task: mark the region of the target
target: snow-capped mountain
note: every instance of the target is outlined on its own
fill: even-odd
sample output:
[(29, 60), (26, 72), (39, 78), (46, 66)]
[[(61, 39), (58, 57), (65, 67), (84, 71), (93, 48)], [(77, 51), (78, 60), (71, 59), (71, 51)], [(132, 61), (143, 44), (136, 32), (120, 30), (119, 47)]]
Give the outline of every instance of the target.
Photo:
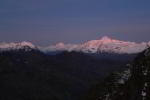
[(41, 51), (47, 52), (54, 51), (72, 51), (76, 50), (77, 47), (78, 49), (78, 45), (74, 44), (65, 44), (61, 42), (59, 43), (57, 43), (57, 44), (46, 47), (39, 47)]
[(137, 53), (142, 51), (147, 48), (148, 43), (143, 42), (143, 43), (128, 42), (124, 41), (117, 40), (109, 38), (110, 37), (104, 36), (106, 37), (103, 37), (99, 40), (92, 40), (87, 42), (80, 45), (80, 49), (81, 51), (94, 53), (99, 52), (105, 52), (120, 53)]
[(36, 45), (35, 47), (32, 43), (24, 41), (19, 43), (13, 43), (15, 42), (11, 43), (4, 43), (6, 42), (0, 43), (0, 51), (14, 50), (18, 50), (23, 49), (26, 51), (30, 51), (32, 49), (36, 49)]
[(113, 39), (106, 36), (103, 37), (97, 40), (92, 40), (79, 44), (65, 44), (61, 42), (54, 45), (52, 45), (45, 47), (36, 46), (29, 42), (25, 42), (15, 43), (0, 43), (0, 50), (16, 50), (24, 48), (25, 50), (38, 49), (44, 52), (49, 52), (66, 51), (74, 51), (88, 53), (100, 53), (104, 52), (109, 53), (118, 53), (120, 54), (125, 53), (129, 54), (142, 52), (144, 50), (150, 46), (150, 42), (146, 43), (147, 42), (138, 43), (134, 42), (124, 41)]
[(99, 53), (103, 52), (116, 53), (127, 53), (129, 54), (134, 53), (138, 53), (144, 50), (148, 47), (149, 44), (150, 46), (150, 42), (148, 43), (145, 42), (139, 43), (124, 41), (117, 40), (110, 38), (106, 36), (102, 37), (101, 39), (88, 41), (84, 43), (78, 44), (69, 44), (59, 43), (55, 45), (50, 46), (45, 48), (42, 48), (42, 50), (47, 51), (78, 51), (88, 53)]

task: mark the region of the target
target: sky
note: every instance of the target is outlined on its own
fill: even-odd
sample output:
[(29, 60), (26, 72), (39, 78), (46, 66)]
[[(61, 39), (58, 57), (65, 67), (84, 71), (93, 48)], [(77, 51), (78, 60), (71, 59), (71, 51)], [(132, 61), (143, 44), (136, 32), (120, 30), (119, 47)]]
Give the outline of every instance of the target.
[(104, 36), (109, 36), (116, 39), (128, 41), (142, 42), (143, 41), (150, 41), (150, 0), (0, 0), (0, 42), (12, 42), (29, 41), (35, 44), (40, 45), (48, 45), (53, 44), (58, 42), (71, 43), (79, 43), (84, 42), (89, 40), (98, 39)]

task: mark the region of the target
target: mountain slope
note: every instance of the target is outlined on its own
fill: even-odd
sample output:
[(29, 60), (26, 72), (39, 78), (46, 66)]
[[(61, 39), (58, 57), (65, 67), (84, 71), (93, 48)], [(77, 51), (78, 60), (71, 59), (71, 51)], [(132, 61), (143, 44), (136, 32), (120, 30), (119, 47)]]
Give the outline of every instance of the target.
[(91, 94), (85, 99), (88, 100), (149, 100), (150, 98), (150, 48), (148, 49), (147, 49), (143, 52), (139, 54), (131, 65), (130, 65), (124, 70), (120, 72), (116, 72), (111, 75), (109, 76), (111, 77), (106, 78), (105, 81), (98, 85), (92, 90), (91, 90), (89, 94)]
[(59, 54), (53, 55), (47, 55), (44, 53), (36, 49), (33, 49), (26, 51), (26, 49), (19, 49), (15, 50), (11, 50), (0, 52), (0, 90), (1, 94), (0, 96), (0, 100), (80, 100), (80, 97), (87, 92), (89, 88), (94, 85), (108, 75), (112, 71), (120, 69), (124, 64), (128, 63), (131, 59), (127, 57), (123, 60), (120, 60), (120, 58), (115, 58), (115, 59), (107, 57), (104, 58), (106, 59), (101, 59), (104, 57), (97, 57), (77, 52), (63, 52)]

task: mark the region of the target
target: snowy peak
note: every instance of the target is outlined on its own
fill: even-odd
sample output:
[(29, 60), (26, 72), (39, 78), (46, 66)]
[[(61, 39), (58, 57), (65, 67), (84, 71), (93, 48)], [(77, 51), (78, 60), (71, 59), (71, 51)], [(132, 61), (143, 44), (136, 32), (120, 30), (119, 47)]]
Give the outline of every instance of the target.
[(129, 53), (127, 54), (134, 53), (138, 53), (142, 51), (147, 48), (147, 44), (149, 43), (141, 42), (143, 43), (138, 43), (126, 41), (123, 41), (112, 39), (106, 36), (102, 37), (101, 39), (97, 40), (92, 40), (84, 43), (80, 45), (79, 49), (80, 48), (79, 52), (80, 51), (88, 53), (98, 53), (102, 52), (115, 53)]
[(20, 43), (20, 46), (27, 46), (31, 48), (37, 48), (30, 42), (28, 42), (24, 41)]
[(4, 43), (0, 43), (0, 49), (1, 51), (6, 50), (14, 50), (25, 49), (25, 51), (32, 50), (30, 49), (34, 49), (37, 47), (32, 44), (32, 43), (24, 41), (19, 43), (13, 43), (15, 42), (11, 43), (7, 43), (3, 42)]
[(123, 41), (111, 38), (107, 36), (105, 36), (101, 38), (97, 41), (104, 43), (103, 44), (116, 43), (134, 43), (136, 42)]
[(110, 38), (111, 37), (105, 36), (101, 38), (100, 41), (107, 43), (112, 42), (114, 40)]
[(77, 51), (87, 53), (100, 53), (104, 52), (111, 53), (118, 53), (120, 54), (125, 53), (129, 54), (133, 53), (137, 53), (141, 52), (147, 48), (148, 48), (148, 45), (150, 45), (150, 41), (149, 43), (144, 42), (140, 43), (138, 43), (127, 41), (116, 40), (111, 38), (107, 36), (105, 36), (97, 40), (92, 40), (79, 44), (67, 44), (61, 43), (61, 42), (55, 45), (50, 46), (43, 49), (45, 51), (50, 51), (48, 52), (53, 51)]
[(101, 38), (100, 37), (99, 42), (101, 42), (105, 44), (115, 42), (125, 42), (123, 41), (117, 40), (107, 36), (105, 36)]
[(103, 40), (113, 40), (111, 38), (107, 36), (104, 36), (100, 39)]
[(60, 42), (55, 45), (58, 47), (64, 47), (66, 45), (62, 42)]

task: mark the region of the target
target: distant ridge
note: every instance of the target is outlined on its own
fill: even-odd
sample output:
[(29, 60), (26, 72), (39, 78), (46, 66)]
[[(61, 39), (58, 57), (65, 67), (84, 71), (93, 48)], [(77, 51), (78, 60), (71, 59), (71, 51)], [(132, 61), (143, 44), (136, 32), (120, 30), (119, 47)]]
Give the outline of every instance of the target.
[(6, 43), (4, 42), (0, 43), (0, 51), (5, 51), (12, 50), (16, 50), (25, 49), (25, 51), (30, 51), (32, 49), (37, 49), (37, 47), (31, 43), (30, 42), (22, 41), (24, 42), (20, 42), (14, 43), (16, 42)]
[(15, 43), (0, 43), (0, 50), (14, 50), (21, 49), (25, 47), (29, 47), (31, 49), (38, 49), (44, 52), (50, 52), (65, 51), (69, 51), (67, 52), (74, 51), (88, 53), (100, 53), (104, 52), (111, 53), (126, 54), (130, 54), (137, 53), (141, 52), (150, 46), (150, 42), (145, 42), (139, 43), (127, 41), (123, 41), (115, 39), (113, 39), (107, 36), (105, 36), (97, 40), (92, 40), (79, 44), (66, 44), (62, 42), (57, 43), (54, 45), (52, 45), (45, 47), (36, 46), (29, 42), (23, 41), (25, 42)]
[(150, 46), (150, 42), (146, 43), (148, 42), (136, 43), (137, 42), (124, 41), (113, 39), (107, 36), (105, 36), (97, 40), (92, 40), (79, 44), (66, 44), (62, 43), (62, 42), (57, 44), (48, 46), (49, 47), (41, 48), (43, 51), (51, 52), (52, 51), (78, 51), (86, 53), (99, 53), (103, 52), (114, 53), (125, 53), (129, 54), (142, 52), (144, 50)]

